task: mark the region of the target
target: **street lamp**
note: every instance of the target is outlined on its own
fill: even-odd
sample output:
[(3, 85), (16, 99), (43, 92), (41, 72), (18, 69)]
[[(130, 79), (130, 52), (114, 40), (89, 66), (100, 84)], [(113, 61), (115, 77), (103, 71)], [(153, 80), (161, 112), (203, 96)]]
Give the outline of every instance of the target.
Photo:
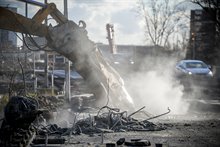
[(196, 43), (195, 45), (196, 41), (195, 43), (196, 37), (195, 33), (191, 33), (193, 44), (192, 55), (192, 59), (195, 59), (196, 55), (196, 51), (195, 49)]

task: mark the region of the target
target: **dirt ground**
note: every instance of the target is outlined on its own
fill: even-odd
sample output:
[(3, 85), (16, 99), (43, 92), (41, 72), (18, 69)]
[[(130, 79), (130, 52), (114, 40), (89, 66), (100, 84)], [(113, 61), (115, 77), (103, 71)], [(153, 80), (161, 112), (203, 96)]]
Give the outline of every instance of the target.
[(69, 142), (70, 144), (64, 146), (105, 146), (110, 143), (116, 144), (117, 141), (121, 138), (125, 138), (126, 141), (130, 141), (132, 139), (138, 139), (147, 140), (151, 142), (151, 147), (155, 147), (157, 145), (161, 145), (164, 147), (220, 147), (220, 118), (218, 113), (213, 114), (200, 114), (176, 116), (171, 116), (160, 119), (154, 120), (153, 123), (166, 127), (166, 129), (161, 131), (134, 132), (107, 133), (104, 134), (84, 135), (73, 136)]
[[(159, 131), (146, 131), (126, 132), (108, 133), (87, 135), (83, 134), (79, 135), (74, 135), (70, 137), (66, 137), (67, 142), (63, 145), (53, 145), (53, 147), (61, 147), (95, 146), (116, 146), (116, 142), (121, 138), (124, 138), (127, 143), (132, 139), (136, 139), (147, 140), (151, 143), (151, 147), (161, 147), (159, 146), (166, 147), (220, 147), (220, 105), (212, 105), (197, 101), (192, 104), (198, 108), (198, 105), (202, 107), (196, 110), (195, 109), (187, 114), (183, 115), (173, 115), (169, 114), (149, 121), (156, 124), (156, 125), (164, 127), (166, 129)], [(2, 112), (0, 112), (1, 119), (4, 116), (1, 116)], [(34, 147), (39, 147), (38, 145)]]
[(152, 147), (162, 146), (165, 147), (207, 147), (220, 147), (220, 112), (207, 112), (209, 113), (201, 112), (195, 112), (195, 111), (185, 115), (168, 115), (158, 118), (150, 120), (157, 125), (166, 128), (166, 129), (159, 131), (148, 131), (126, 132), (108, 133), (87, 135), (83, 134), (79, 135), (74, 135), (70, 137), (66, 137), (67, 141), (66, 145), (57, 145), (62, 147), (85, 146), (106, 146), (111, 143), (111, 145), (115, 144), (121, 138), (125, 138), (125, 141), (128, 142), (132, 139), (139, 139), (146, 140), (150, 141)]

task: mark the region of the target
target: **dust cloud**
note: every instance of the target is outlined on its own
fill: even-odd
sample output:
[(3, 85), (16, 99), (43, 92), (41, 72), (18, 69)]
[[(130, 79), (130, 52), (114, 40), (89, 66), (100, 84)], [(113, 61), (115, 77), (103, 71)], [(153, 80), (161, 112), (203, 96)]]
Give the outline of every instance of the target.
[(184, 101), (184, 87), (180, 82), (175, 76), (175, 66), (178, 60), (177, 58), (170, 56), (165, 57), (157, 56), (158, 57), (147, 56), (141, 64), (139, 70), (134, 72), (135, 73), (130, 74), (129, 78), (127, 85), (128, 90), (132, 97), (133, 98), (136, 109), (138, 109), (143, 106), (146, 106), (145, 110), (151, 114), (155, 115), (167, 112), (168, 106), (171, 110), (171, 114), (185, 114), (187, 111), (189, 106), (187, 102)]

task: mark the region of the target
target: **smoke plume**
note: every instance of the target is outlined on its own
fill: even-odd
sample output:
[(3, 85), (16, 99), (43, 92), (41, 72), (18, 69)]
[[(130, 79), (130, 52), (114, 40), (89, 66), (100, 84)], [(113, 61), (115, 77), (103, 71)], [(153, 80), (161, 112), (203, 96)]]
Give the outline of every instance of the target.
[(146, 111), (154, 115), (166, 112), (168, 107), (171, 109), (171, 114), (182, 114), (186, 113), (188, 108), (188, 104), (183, 101), (183, 97), (184, 93), (183, 94), (184, 87), (180, 84), (179, 80), (175, 78), (175, 65), (177, 61), (177, 57), (167, 56), (168, 57), (160, 56), (153, 57), (148, 55), (142, 62), (139, 70), (129, 75), (129, 79), (127, 84), (129, 92), (133, 98), (135, 105), (137, 109), (143, 106), (146, 106)]

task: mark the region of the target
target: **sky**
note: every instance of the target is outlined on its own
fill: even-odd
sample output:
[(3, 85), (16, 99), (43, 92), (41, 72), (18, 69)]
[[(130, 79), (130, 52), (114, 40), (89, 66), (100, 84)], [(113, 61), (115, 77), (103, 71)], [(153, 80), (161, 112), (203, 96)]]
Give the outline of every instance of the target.
[[(79, 20), (85, 21), (87, 25), (87, 29), (89, 38), (93, 41), (107, 44), (108, 42), (106, 38), (107, 36), (106, 28), (106, 24), (109, 23), (114, 24), (115, 36), (115, 44), (140, 45), (146, 45), (144, 34), (144, 26), (143, 19), (138, 15), (137, 10), (137, 4), (138, 0), (68, 0), (68, 18), (78, 24)], [(8, 4), (13, 7), (17, 7), (20, 14), (25, 15), (25, 4), (16, 0), (0, 0), (0, 5), (6, 6)], [(63, 0), (48, 0), (48, 3), (52, 2), (56, 4), (58, 9), (63, 13)], [(29, 5), (28, 9), (29, 13), (28, 17), (31, 18), (37, 11), (40, 8), (36, 6), (31, 6)], [(44, 3), (44, 0), (34, 0), (40, 2)], [(54, 23), (53, 21), (49, 22), (50, 23)]]

